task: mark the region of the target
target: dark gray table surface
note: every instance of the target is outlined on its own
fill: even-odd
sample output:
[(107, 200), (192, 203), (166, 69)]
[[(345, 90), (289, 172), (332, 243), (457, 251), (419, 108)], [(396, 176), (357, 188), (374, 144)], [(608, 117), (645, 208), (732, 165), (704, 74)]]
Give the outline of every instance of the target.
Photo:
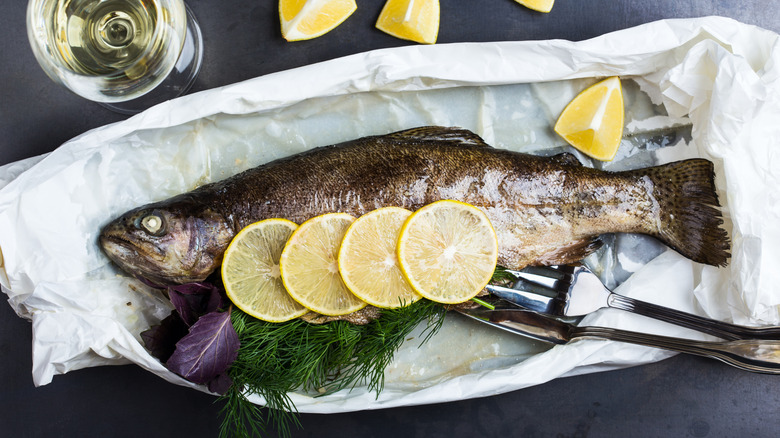
[[(294, 431), (294, 436), (333, 437), (354, 436), (457, 437), (486, 436), (504, 437), (667, 436), (720, 437), (777, 436), (780, 432), (780, 377), (746, 373), (710, 360), (679, 355), (659, 363), (610, 372), (560, 379), (527, 389), (486, 398), (423, 406), (327, 415), (301, 414), (303, 429)], [(56, 376), (51, 384), (35, 389), (31, 377), (31, 324), (15, 315), (9, 306), (0, 304), (0, 436), (69, 437), (147, 436), (216, 437), (221, 406), (209, 395), (173, 385), (134, 366), (98, 367)], [(277, 0), (189, 0), (202, 28), (205, 46), (204, 64), (193, 91), (208, 89), (278, 71), (359, 52), (412, 44), (386, 35), (372, 27), (385, 0), (358, 0), (359, 10), (337, 30), (310, 42), (286, 43), (279, 34)], [(550, 15), (532, 12), (508, 0), (442, 0), (440, 42), (561, 39), (580, 40), (659, 19), (724, 15), (778, 32), (780, 28), (780, 1), (714, 1), (558, 0)], [(71, 138), (93, 128), (126, 118), (69, 93), (47, 78), (32, 56), (25, 30), (25, 1), (3, 1), (0, 13), (0, 165), (50, 151)]]

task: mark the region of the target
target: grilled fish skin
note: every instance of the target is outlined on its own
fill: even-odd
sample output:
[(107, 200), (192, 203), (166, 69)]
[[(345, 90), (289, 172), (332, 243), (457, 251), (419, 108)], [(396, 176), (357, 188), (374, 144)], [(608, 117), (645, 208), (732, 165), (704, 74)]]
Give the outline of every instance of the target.
[(299, 223), (325, 212), (344, 212), (357, 216), (383, 206), (398, 206), (414, 210), (440, 199), (454, 199), (472, 204), (483, 210), (494, 224), (499, 242), (499, 266), (516, 269), (529, 265), (567, 264), (580, 260), (600, 247), (599, 234), (618, 232), (650, 234), (695, 262), (717, 265), (727, 264), (729, 243), (718, 206), (712, 163), (700, 158), (655, 167), (615, 173), (584, 167), (570, 154), (541, 157), (492, 148), (473, 132), (456, 128), (424, 127), (322, 147), (266, 164), (178, 196), (129, 211), (102, 228), (98, 242), (110, 259), (125, 271), (160, 284), (202, 281), (219, 266), (223, 253), (233, 236), (247, 225), (266, 218), (281, 217)]

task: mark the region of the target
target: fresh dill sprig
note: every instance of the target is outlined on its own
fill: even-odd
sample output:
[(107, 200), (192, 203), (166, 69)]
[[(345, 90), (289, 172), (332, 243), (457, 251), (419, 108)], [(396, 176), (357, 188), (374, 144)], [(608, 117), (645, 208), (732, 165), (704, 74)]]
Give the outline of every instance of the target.
[[(427, 321), (421, 345), (429, 340), (443, 324), (446, 308), (436, 303), (423, 299), (405, 307), (383, 310), (379, 318), (365, 325), (357, 325), (344, 321), (335, 321), (323, 324), (312, 324), (298, 319), (284, 323), (270, 323), (256, 319), (237, 309), (233, 310), (231, 318), (241, 344), (238, 357), (229, 370), (234, 385), (220, 398), (223, 402), (220, 437), (234, 436), (239, 437), (261, 436), (269, 425), (282, 437), (290, 437), (290, 425), (300, 426), (296, 409), (288, 394), (297, 390), (323, 395), (364, 384), (378, 395), (384, 388), (384, 371), (410, 332), (422, 322)], [(497, 267), (491, 281), (499, 283), (517, 280), (514, 276), (501, 267)], [(247, 394), (257, 394), (265, 399), (267, 410), (247, 400)]]
[(491, 283), (498, 284), (509, 283), (517, 281), (517, 277), (509, 272), (506, 268), (500, 266), (496, 266), (493, 275), (491, 279)]
[[(258, 320), (237, 309), (232, 312), (232, 321), (241, 345), (238, 356), (228, 372), (234, 383), (229, 391), (219, 399), (223, 400), (221, 436), (258, 436), (265, 432), (266, 425), (273, 427), (280, 436), (289, 436), (291, 424), (299, 426), (295, 407), (287, 394), (296, 390), (321, 394), (326, 394), (363, 384), (378, 395), (384, 386), (384, 370), (392, 360), (394, 354), (414, 328), (424, 321), (428, 323), (422, 342), (426, 342), (444, 322), (445, 308), (428, 300), (421, 300), (406, 307), (383, 310), (379, 318), (365, 325), (357, 325), (344, 321), (335, 321), (323, 324), (312, 324), (298, 319), (284, 323), (270, 323)], [(264, 398), (269, 409), (263, 409), (247, 400), (246, 394), (258, 394)]]

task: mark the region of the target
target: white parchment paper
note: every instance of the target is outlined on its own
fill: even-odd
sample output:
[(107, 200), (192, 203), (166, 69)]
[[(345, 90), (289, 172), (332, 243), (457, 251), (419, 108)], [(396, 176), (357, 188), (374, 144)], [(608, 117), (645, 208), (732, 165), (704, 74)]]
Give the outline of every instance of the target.
[[(721, 269), (698, 265), (641, 237), (623, 236), (615, 239), (614, 251), (589, 260), (621, 294), (740, 324), (780, 324), (780, 270), (772, 268), (780, 256), (778, 145), (780, 140), (780, 101), (778, 35), (722, 17), (660, 21), (582, 42), (553, 41), (415, 46), (365, 53), (270, 75), (170, 101), (120, 123), (90, 131), (66, 143), (48, 155), (0, 167), (0, 285), (18, 316), (33, 320), (33, 380), (37, 386), (50, 383), (54, 375), (96, 365), (134, 363), (174, 383), (205, 390), (170, 373), (143, 348), (138, 334), (169, 314), (172, 306), (159, 294), (118, 272), (100, 252), (95, 239), (101, 226), (128, 209), (177, 194), (268, 161), (321, 145), (428, 124), (459, 126), (473, 130), (496, 147), (545, 154), (568, 149), (550, 129), (562, 108), (576, 93), (603, 76), (620, 75), (626, 91), (626, 137), (615, 162), (598, 167), (621, 169), (698, 156), (715, 161), (718, 188), (733, 246), (730, 266)], [(420, 348), (414, 340), (406, 343), (386, 372), (386, 389), (378, 397), (362, 388), (317, 398), (294, 394), (295, 404), (301, 412), (336, 412), (438, 402), (502, 393), (568, 375), (607, 370), (661, 360), (672, 353), (613, 342), (585, 341), (551, 348), (452, 317), (439, 335)], [(704, 338), (694, 332), (607, 308), (587, 317), (584, 323), (621, 327), (676, 336)], [(668, 132), (688, 132), (670, 143)]]

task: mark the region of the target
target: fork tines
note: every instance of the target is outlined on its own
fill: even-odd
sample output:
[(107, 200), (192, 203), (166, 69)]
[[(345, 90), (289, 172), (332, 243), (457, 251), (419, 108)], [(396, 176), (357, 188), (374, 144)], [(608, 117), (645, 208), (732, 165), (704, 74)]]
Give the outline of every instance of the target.
[(528, 288), (533, 288), (537, 291), (539, 286), (543, 287), (548, 289), (548, 294), (550, 289), (554, 291), (563, 291), (568, 290), (573, 281), (574, 266), (568, 265), (562, 265), (558, 266), (530, 266), (525, 268), (520, 271), (511, 272), (518, 278), (518, 282), (514, 288), (520, 287), (530, 291)]

